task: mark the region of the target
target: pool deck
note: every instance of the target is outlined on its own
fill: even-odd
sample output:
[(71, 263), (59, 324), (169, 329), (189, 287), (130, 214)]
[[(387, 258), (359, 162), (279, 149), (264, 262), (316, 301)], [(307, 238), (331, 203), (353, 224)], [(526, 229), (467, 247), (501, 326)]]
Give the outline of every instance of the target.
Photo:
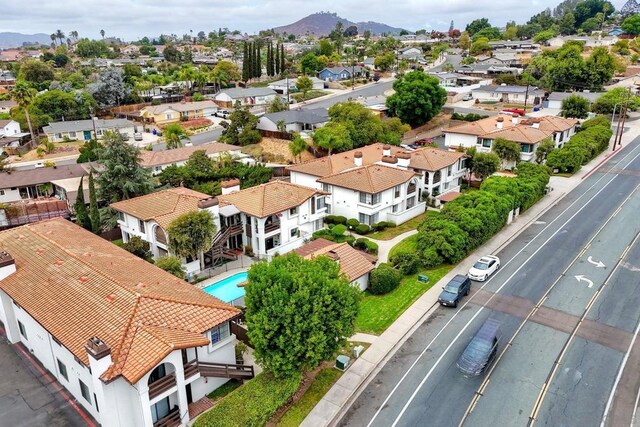
[(219, 274), (206, 279), (196, 285), (197, 286), (202, 289), (225, 279), (236, 274), (241, 273), (248, 271), (249, 267), (246, 262), (245, 267), (241, 267), (226, 271)]

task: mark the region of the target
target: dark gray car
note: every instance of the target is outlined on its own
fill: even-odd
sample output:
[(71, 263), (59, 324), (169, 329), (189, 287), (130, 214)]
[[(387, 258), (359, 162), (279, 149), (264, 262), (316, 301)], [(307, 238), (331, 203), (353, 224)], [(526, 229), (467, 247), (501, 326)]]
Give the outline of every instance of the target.
[(489, 318), (485, 322), (476, 333), (463, 352), (456, 364), (461, 373), (466, 376), (477, 376), (483, 373), (496, 357), (499, 342), (501, 337), (500, 330), (500, 324), (497, 320)]
[(446, 306), (457, 307), (458, 303), (463, 295), (468, 295), (471, 287), (471, 280), (467, 276), (461, 275), (457, 275), (449, 281), (443, 288), (443, 290), (439, 296), (438, 300), (442, 306)]

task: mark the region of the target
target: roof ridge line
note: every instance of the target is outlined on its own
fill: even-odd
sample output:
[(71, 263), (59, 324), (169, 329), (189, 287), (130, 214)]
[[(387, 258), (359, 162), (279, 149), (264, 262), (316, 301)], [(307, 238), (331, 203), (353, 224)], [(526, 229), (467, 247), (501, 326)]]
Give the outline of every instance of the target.
[[(196, 302), (179, 300), (161, 296), (157, 295), (140, 295), (140, 298), (156, 300), (169, 302), (187, 305), (197, 306), (201, 307), (214, 308), (230, 311), (239, 310), (234, 307), (221, 301), (216, 298), (212, 296), (211, 297), (221, 302), (218, 305), (217, 301), (215, 304), (209, 303)], [(230, 307), (234, 309), (235, 310), (231, 310)]]

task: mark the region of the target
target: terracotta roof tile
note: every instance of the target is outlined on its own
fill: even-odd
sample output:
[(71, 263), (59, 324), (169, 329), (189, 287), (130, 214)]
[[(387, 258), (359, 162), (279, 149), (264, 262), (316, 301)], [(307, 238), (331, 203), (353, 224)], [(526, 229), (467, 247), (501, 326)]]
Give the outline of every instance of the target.
[(170, 225), (173, 220), (182, 215), (189, 212), (193, 212), (198, 210), (198, 202), (202, 200), (209, 199), (209, 195), (185, 188), (180, 187), (165, 190), (111, 204), (110, 207), (118, 211), (131, 215), (144, 221), (154, 220), (165, 230)]
[(172, 349), (205, 345), (206, 340), (203, 334), (208, 330), (236, 316), (240, 311), (191, 285), (64, 219), (53, 219), (0, 232), (0, 250), (7, 251), (15, 260), (17, 271), (0, 282), (0, 288), (5, 292), (80, 360), (88, 365), (88, 357), (84, 346), (89, 338), (97, 336), (111, 347), (112, 364), (102, 377), (106, 382), (122, 375), (129, 383), (135, 383)]
[(553, 135), (553, 131), (545, 131), (541, 129), (523, 125), (521, 126), (516, 126), (496, 131), (483, 135), (481, 137), (494, 139), (501, 138), (511, 141), (520, 143), (531, 144), (537, 143)]
[(200, 151), (204, 150), (206, 154), (210, 156), (217, 153), (235, 151), (240, 150), (240, 147), (233, 145), (216, 142), (212, 142), (195, 146), (183, 147), (170, 150), (154, 151), (141, 151), (140, 156), (140, 162), (142, 166), (148, 168), (156, 166), (171, 164), (188, 160), (191, 155), (196, 151)]
[(361, 252), (353, 248), (347, 243), (337, 243), (331, 242), (325, 239), (317, 239), (295, 250), (298, 255), (307, 259), (311, 259), (320, 256), (327, 256), (329, 252), (333, 252), (337, 255), (340, 268), (340, 272), (346, 275), (350, 282), (354, 281), (374, 269), (374, 264)]
[(348, 170), (337, 174), (324, 177), (317, 180), (319, 182), (372, 194), (377, 193), (404, 183), (417, 175), (415, 172), (377, 164), (374, 164)]
[(276, 180), (257, 186), (249, 188), (218, 197), (221, 204), (232, 204), (239, 210), (251, 216), (262, 218), (297, 207), (316, 194), (329, 194), (319, 190), (287, 182)]
[(429, 147), (424, 147), (410, 153), (410, 166), (413, 168), (435, 172), (458, 162), (459, 158), (466, 157), (465, 154), (460, 152), (443, 150)]

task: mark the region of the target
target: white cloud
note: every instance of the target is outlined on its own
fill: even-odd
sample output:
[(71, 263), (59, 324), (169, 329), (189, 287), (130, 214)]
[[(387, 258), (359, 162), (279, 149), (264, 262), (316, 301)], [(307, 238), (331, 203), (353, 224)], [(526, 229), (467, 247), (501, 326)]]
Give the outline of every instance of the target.
[[(125, 39), (136, 39), (144, 35), (154, 36), (162, 33), (182, 35), (192, 30), (196, 33), (201, 30), (206, 32), (225, 27), (251, 33), (261, 30), (291, 23), (309, 14), (327, 7), (307, 0), (233, 0), (211, 0), (207, 1), (183, 0), (179, 2), (160, 2), (153, 0), (113, 0), (109, 1), (87, 0), (60, 0), (53, 2), (38, 0), (25, 0), (18, 2), (9, 2), (3, 6), (0, 16), (0, 31), (12, 31), (26, 33), (50, 33), (61, 28), (65, 33), (76, 29), (82, 36), (98, 38), (100, 29), (104, 29), (107, 34)], [(560, 0), (536, 0), (532, 1), (512, 0), (497, 1), (493, 0), (368, 0), (364, 9), (362, 0), (344, 0), (340, 3), (330, 6), (330, 10), (351, 21), (375, 21), (412, 30), (423, 28), (447, 29), (452, 18), (457, 28), (462, 28), (473, 19), (487, 16), (493, 25), (502, 26), (509, 20), (524, 22), (531, 16), (547, 7), (554, 7)]]

